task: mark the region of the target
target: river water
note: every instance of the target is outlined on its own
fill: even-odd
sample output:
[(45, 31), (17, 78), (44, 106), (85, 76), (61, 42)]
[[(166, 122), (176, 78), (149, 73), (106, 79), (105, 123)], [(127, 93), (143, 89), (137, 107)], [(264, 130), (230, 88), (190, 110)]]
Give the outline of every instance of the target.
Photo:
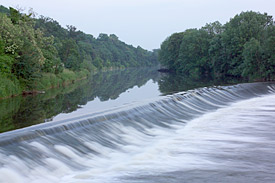
[(210, 82), (194, 82), (179, 78), (162, 75), (153, 70), (147, 69), (99, 73), (90, 79), (69, 88), (60, 89), (49, 94), (2, 101), (2, 107), (7, 111), (1, 113), (2, 124), (6, 122), (6, 126), (2, 125), (2, 131), (7, 131), (0, 134), (0, 183), (87, 183), (137, 183), (234, 182), (274, 182), (275, 176), (275, 102), (275, 83), (261, 83), (239, 84), (223, 86), (214, 85)]

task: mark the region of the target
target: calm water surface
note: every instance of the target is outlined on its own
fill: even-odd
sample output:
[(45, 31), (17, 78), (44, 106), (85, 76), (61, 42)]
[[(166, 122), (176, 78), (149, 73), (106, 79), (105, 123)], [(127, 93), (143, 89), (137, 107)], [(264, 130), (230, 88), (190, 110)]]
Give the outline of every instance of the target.
[(49, 90), (44, 94), (33, 96), (21, 97), (17, 97), (0, 101), (0, 132), (8, 131), (50, 121), (56, 121), (74, 117), (80, 115), (98, 112), (140, 101), (157, 97), (163, 93), (159, 89), (158, 82), (160, 75), (155, 68), (143, 69), (133, 69), (105, 72), (101, 72), (91, 76), (90, 79), (82, 81), (68, 87)]
[(0, 121), (1, 127), (0, 142), (0, 183), (86, 183), (174, 183), (229, 182), (254, 183), (263, 182), (272, 183), (275, 179), (275, 102), (275, 83), (256, 83), (219, 86), (211, 82), (187, 80), (183, 77), (159, 74), (155, 69), (132, 70), (116, 71), (101, 73), (91, 76), (90, 80), (83, 81), (69, 87), (49, 91), (43, 95), (16, 98), (0, 101)]

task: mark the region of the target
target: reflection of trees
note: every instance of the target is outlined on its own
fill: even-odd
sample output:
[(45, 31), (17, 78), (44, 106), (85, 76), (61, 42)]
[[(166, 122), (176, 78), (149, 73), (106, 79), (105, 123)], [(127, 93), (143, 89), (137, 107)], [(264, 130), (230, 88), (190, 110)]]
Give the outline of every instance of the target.
[(93, 76), (90, 83), (90, 86), (92, 86), (91, 90), (95, 94), (91, 96), (96, 97), (98, 97), (101, 101), (105, 101), (110, 99), (114, 99), (118, 98), (119, 95), (127, 90), (127, 89), (132, 88), (135, 86), (141, 87), (143, 85), (150, 79), (156, 80), (158, 76), (158, 74), (156, 70), (149, 69), (143, 68), (145, 69), (130, 69), (122, 71), (115, 71), (103, 73), (99, 73)]
[(0, 100), (0, 132), (5, 131), (11, 130), (11, 129), (15, 128), (14, 124), (13, 123), (12, 115), (16, 113), (17, 113), (18, 109), (19, 110), (21, 102), (21, 98), (12, 98), (8, 99)]
[(170, 94), (182, 91), (186, 91), (192, 89), (204, 86), (209, 86), (213, 84), (213, 82), (205, 80), (206, 81), (200, 80), (193, 80), (186, 77), (182, 75), (168, 74), (163, 74), (161, 78), (158, 83), (159, 85), (159, 90), (164, 94)]
[(128, 89), (136, 86), (140, 87), (145, 84), (148, 80), (153, 79), (154, 81), (158, 80), (158, 74), (156, 69), (147, 69), (129, 69), (121, 71), (121, 70), (106, 72), (101, 72), (91, 76), (90, 80), (81, 81), (76, 84), (64, 88), (54, 89), (46, 92), (46, 94), (34, 96), (22, 97), (18, 97), (0, 101), (0, 132), (11, 130), (49, 121), (54, 116), (62, 112), (66, 113), (74, 111), (81, 105), (84, 105), (88, 102), (93, 100), (97, 97), (102, 101), (112, 100), (118, 98), (119, 95)]
[(169, 74), (163, 74), (158, 82), (159, 86), (159, 90), (164, 94), (170, 94), (182, 91), (186, 91), (191, 89), (216, 85), (225, 85), (229, 84), (238, 83), (242, 82), (242, 81), (230, 78), (227, 80), (210, 80), (207, 78), (203, 78), (195, 80), (187, 77), (183, 75)]

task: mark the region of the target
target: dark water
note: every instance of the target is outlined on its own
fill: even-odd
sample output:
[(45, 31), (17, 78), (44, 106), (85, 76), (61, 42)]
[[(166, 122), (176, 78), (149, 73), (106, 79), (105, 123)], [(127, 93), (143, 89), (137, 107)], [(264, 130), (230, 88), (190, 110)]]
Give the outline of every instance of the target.
[[(181, 77), (162, 75), (151, 69), (130, 70), (101, 73), (91, 77), (91, 80), (83, 81), (69, 88), (54, 90), (44, 95), (2, 101), (1, 117), (2, 131), (32, 125), (32, 126), (0, 134), (0, 183), (46, 183), (57, 182), (74, 183), (78, 182), (101, 183), (144, 183), (227, 182), (274, 182), (275, 176), (275, 120), (275, 83), (261, 83), (241, 84), (226, 86), (218, 86), (211, 82), (194, 82)], [(9, 125), (4, 125), (5, 119)]]

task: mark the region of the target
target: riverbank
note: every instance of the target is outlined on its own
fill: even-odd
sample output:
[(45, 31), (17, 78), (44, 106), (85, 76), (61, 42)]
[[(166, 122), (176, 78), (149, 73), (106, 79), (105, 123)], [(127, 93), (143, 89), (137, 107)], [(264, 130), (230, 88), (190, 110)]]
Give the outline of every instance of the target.
[(43, 93), (48, 90), (53, 88), (57, 88), (62, 86), (66, 86), (74, 83), (77, 81), (82, 80), (87, 78), (90, 73), (88, 70), (83, 70), (76, 72), (75, 72), (65, 69), (62, 73), (58, 74), (46, 73), (42, 73), (42, 76), (38, 79), (31, 83), (29, 87), (24, 86), (17, 78), (12, 78), (6, 77), (4, 76), (0, 77), (0, 100), (3, 99), (12, 97), (20, 95), (27, 95), (32, 94)]
[[(144, 97), (147, 95), (152, 96), (156, 96), (160, 93), (153, 93), (156, 91), (157, 83), (152, 82), (158, 80), (159, 75), (155, 69), (146, 69), (130, 69), (111, 71), (107, 72), (95, 71), (90, 74), (87, 79), (77, 80), (72, 84), (58, 87), (52, 89), (46, 90), (44, 94), (30, 95), (24, 96), (20, 95), (15, 97), (11, 97), (6, 99), (0, 100), (0, 133), (38, 124), (47, 121), (52, 121), (60, 114), (61, 119), (63, 114), (66, 115), (74, 111), (81, 111), (82, 106), (84, 106), (89, 102), (96, 103), (87, 113), (91, 113), (114, 107), (119, 104), (120, 100), (129, 102), (137, 100), (137, 96), (133, 98), (131, 97), (132, 93), (127, 91), (137, 90), (140, 93), (139, 97)], [(146, 84), (154, 85), (154, 90), (146, 93), (142, 92), (139, 87), (141, 87)]]

